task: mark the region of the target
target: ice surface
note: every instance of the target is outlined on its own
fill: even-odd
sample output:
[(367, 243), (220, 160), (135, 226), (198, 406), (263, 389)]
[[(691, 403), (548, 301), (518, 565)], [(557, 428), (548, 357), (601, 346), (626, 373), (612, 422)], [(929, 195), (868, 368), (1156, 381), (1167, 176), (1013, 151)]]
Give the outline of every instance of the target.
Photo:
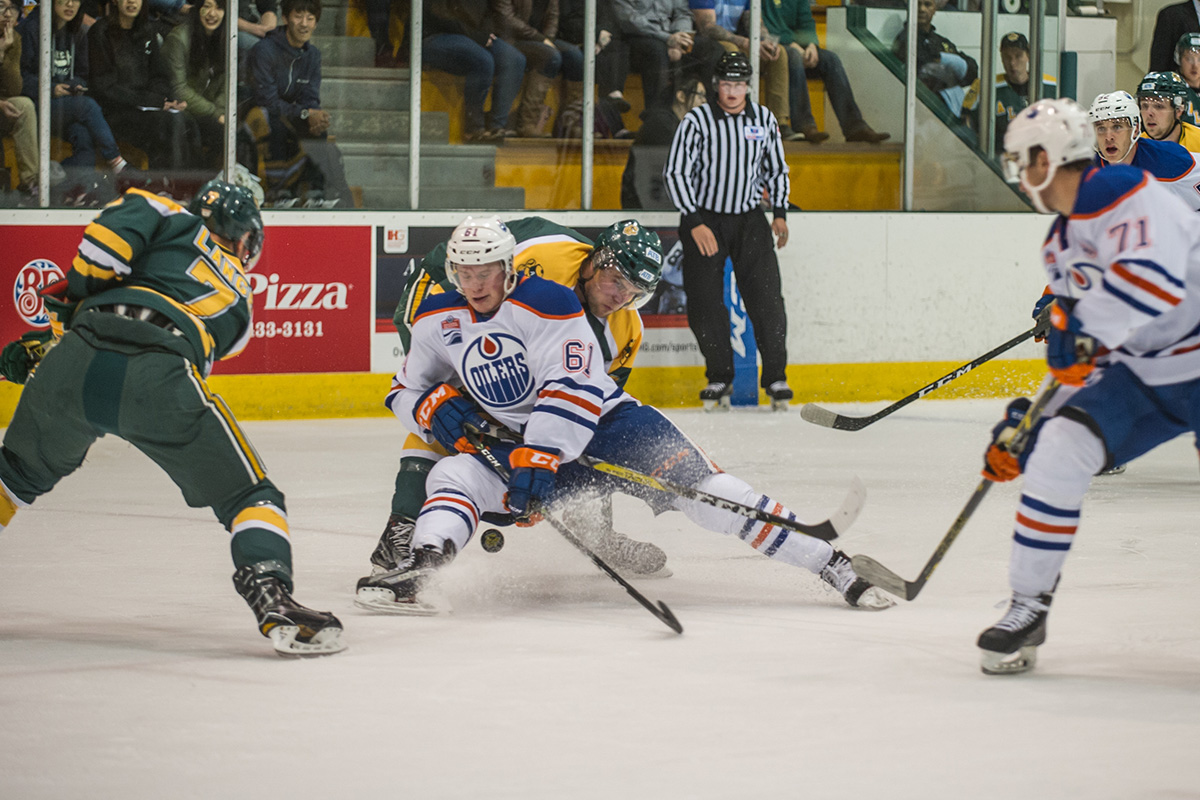
[[(0, 534), (0, 798), (482, 798), (1200, 798), (1200, 621), (1195, 600), (1200, 552), (1197, 456), (1189, 436), (1133, 463), (1124, 476), (1096, 479), (1051, 617), (1049, 639), (1035, 673), (998, 679), (979, 673), (974, 637), (1001, 615), (1016, 484), (994, 489), (917, 600), (882, 613), (850, 611), (812, 575), (758, 556), (743, 543), (695, 528), (678, 512), (655, 519), (639, 502), (618, 498), (617, 527), (666, 548), (673, 578), (635, 581), (647, 596), (667, 602), (686, 628), (683, 637), (671, 633), (546, 526), (508, 532), (505, 550), (491, 556), (472, 543), (441, 581), (454, 614), (424, 619), (373, 615), (352, 607), (352, 591), (386, 518), (402, 432), (394, 419), (248, 423), (245, 427), (288, 498), (301, 602), (337, 613), (347, 626), (348, 652), (309, 662), (277, 658), (231, 586), (227, 536), (206, 510), (191, 510), (155, 465), (118, 440), (101, 440), (82, 468)], [(868, 485), (868, 505), (840, 544), (914, 578), (970, 494), (999, 401), (924, 401), (857, 433), (805, 424), (797, 413), (670, 414), (721, 465), (816, 522), (836, 509), (853, 473)], [(865, 414), (879, 406), (845, 406), (839, 412)]]

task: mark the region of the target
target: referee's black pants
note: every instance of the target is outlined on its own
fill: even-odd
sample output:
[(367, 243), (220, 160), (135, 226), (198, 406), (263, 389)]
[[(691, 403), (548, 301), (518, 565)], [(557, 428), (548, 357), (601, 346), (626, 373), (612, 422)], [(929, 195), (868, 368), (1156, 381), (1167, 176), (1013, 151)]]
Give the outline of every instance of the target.
[(684, 288), (687, 296), (688, 321), (706, 363), (706, 377), (709, 382), (732, 383), (734, 375), (730, 314), (724, 300), (723, 272), (726, 258), (731, 258), (738, 288), (751, 321), (762, 364), (760, 385), (765, 388), (774, 382), (786, 380), (787, 353), (786, 344), (787, 323), (779, 270), (770, 224), (762, 211), (757, 209), (743, 214), (723, 214), (700, 210), (701, 222), (712, 229), (718, 244), (718, 253), (706, 257), (701, 254), (689, 228), (680, 227), (680, 239), (683, 249), (682, 271)]

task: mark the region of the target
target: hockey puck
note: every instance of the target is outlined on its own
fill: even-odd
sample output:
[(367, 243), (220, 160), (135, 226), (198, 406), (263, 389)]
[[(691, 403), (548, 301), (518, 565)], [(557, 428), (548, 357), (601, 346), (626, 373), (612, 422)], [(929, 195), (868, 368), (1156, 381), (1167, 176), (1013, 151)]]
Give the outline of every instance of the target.
[(485, 531), (480, 538), (480, 543), (483, 549), (489, 553), (494, 553), (498, 552), (503, 548), (505, 539), (502, 533), (498, 530), (493, 528)]

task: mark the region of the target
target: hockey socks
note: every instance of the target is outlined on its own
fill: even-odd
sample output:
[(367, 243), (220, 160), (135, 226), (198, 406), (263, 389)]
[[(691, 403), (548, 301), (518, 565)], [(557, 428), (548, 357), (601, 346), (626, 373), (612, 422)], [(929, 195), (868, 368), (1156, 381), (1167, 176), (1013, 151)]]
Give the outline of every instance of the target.
[[(829, 561), (834, 549), (826, 542), (812, 537), (782, 529), (772, 524), (758, 521), (696, 501), (679, 498), (674, 503), (691, 520), (705, 529), (736, 536), (765, 556), (807, 569), (816, 575)], [(794, 520), (796, 516), (783, 505), (764, 495), (758, 494), (742, 480), (726, 473), (716, 473), (701, 479), (693, 488)]]

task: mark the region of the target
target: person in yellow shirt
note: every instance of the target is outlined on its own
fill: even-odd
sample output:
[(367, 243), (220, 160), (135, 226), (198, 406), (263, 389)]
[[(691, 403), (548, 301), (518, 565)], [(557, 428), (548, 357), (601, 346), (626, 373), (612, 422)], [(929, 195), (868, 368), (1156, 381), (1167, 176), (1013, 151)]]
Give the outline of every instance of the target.
[(1139, 84), (1136, 96), (1142, 120), (1143, 136), (1157, 140), (1175, 142), (1192, 152), (1200, 152), (1200, 128), (1181, 119), (1189, 90), (1180, 75), (1174, 72), (1151, 72), (1145, 76)]

